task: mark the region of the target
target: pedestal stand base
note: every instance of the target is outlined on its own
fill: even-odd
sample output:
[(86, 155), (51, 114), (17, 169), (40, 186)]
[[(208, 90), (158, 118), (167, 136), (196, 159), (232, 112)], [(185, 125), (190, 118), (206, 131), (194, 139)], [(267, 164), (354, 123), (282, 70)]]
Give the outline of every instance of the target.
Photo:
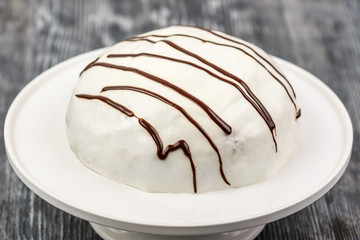
[(264, 228), (265, 225), (263, 225), (252, 228), (231, 232), (206, 235), (192, 236), (173, 236), (159, 235), (131, 232), (110, 228), (99, 225), (94, 223), (90, 223), (95, 232), (105, 240), (252, 240), (256, 238), (261, 232)]

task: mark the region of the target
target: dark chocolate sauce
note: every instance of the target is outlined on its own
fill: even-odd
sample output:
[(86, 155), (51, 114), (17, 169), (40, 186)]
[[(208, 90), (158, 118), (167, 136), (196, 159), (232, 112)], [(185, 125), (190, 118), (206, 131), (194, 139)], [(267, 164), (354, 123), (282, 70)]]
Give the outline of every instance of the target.
[(190, 148), (186, 141), (180, 140), (173, 144), (168, 145), (164, 150), (162, 141), (156, 129), (149, 123), (145, 120), (135, 115), (131, 110), (120, 104), (106, 97), (98, 95), (76, 94), (76, 97), (82, 98), (90, 100), (96, 99), (101, 101), (105, 103), (118, 110), (129, 117), (133, 117), (137, 118), (139, 123), (150, 135), (153, 139), (157, 147), (157, 155), (160, 160), (165, 160), (170, 152), (176, 151), (178, 149), (182, 149), (184, 154), (189, 160), (191, 166), (193, 178), (193, 185), (194, 193), (198, 192), (197, 191), (196, 172), (194, 163), (191, 155)]
[[(111, 54), (106, 57), (110, 58), (131, 57), (135, 57), (144, 56), (153, 57), (167, 60), (177, 62), (184, 64), (186, 64), (201, 70), (214, 77), (233, 86), (234, 87), (249, 101), (247, 95), (246, 95), (241, 87), (235, 83), (224, 78), (201, 66), (191, 62), (175, 58), (149, 53), (140, 53), (136, 54)], [(277, 144), (274, 133), (273, 129), (269, 127), (270, 131), (271, 132), (275, 147), (275, 151), (277, 152)]]
[(182, 140), (177, 141), (176, 143), (172, 145), (168, 145), (164, 151), (162, 141), (156, 129), (143, 119), (139, 118), (139, 122), (141, 126), (145, 128), (152, 137), (154, 141), (157, 146), (157, 155), (159, 159), (164, 160), (166, 159), (169, 153), (175, 151), (180, 148), (182, 149), (184, 154), (189, 160), (191, 165), (193, 177), (193, 185), (194, 193), (197, 193), (196, 172), (195, 166), (193, 162), (190, 150), (190, 148), (186, 141)]
[(170, 88), (187, 98), (191, 100), (204, 110), (208, 115), (227, 135), (231, 134), (232, 128), (225, 122), (208, 106), (203, 102), (194, 96), (187, 92), (181, 88), (161, 78), (151, 74), (143, 71), (139, 69), (125, 66), (117, 65), (112, 64), (103, 62), (95, 62), (89, 68), (93, 67), (98, 66), (116, 69), (124, 71), (127, 71), (135, 73), (140, 75), (146, 78), (159, 83), (165, 86)]
[(292, 86), (288, 80), (273, 64), (260, 54), (256, 51), (250, 46), (244, 43), (227, 37), (219, 34), (212, 30), (207, 29), (199, 27), (189, 26), (186, 27), (190, 27), (202, 30), (210, 33), (218, 37), (226, 40), (243, 46), (249, 49), (264, 61), (269, 65), (271, 66), (273, 70), (274, 70), (287, 82), (290, 87), (295, 98), (296, 98), (296, 95), (294, 90)]
[(83, 70), (79, 75), (81, 76), (83, 73), (84, 72), (90, 68), (91, 68), (93, 64), (99, 60), (99, 57), (97, 58), (86, 66)]
[(125, 41), (147, 41), (152, 43), (163, 42), (167, 44), (173, 48), (185, 54), (197, 59), (207, 65), (224, 75), (229, 77), (238, 82), (245, 90), (245, 93), (241, 87), (239, 89), (247, 101), (257, 110), (260, 115), (264, 120), (268, 126), (272, 134), (274, 139), (275, 124), (272, 119), (270, 115), (266, 109), (260, 101), (250, 89), (244, 81), (238, 77), (225, 70), (201, 57), (200, 56), (189, 51), (168, 40), (162, 40), (154, 41), (144, 38), (136, 38), (134, 39), (130, 39)]
[[(259, 57), (273, 68), (279, 75), (283, 77), (283, 78), (287, 83), (290, 87), (294, 96), (294, 98), (296, 98), (296, 94), (291, 84), (287, 78), (269, 61), (251, 47), (248, 45), (242, 42), (238, 41), (235, 40), (219, 34), (211, 30), (199, 27), (189, 26), (186, 27), (190, 27), (200, 29), (204, 31), (206, 31), (218, 37), (229, 41), (243, 46), (249, 49), (253, 52)], [(301, 109), (297, 107), (293, 99), (289, 96), (290, 98), (295, 107), (296, 111), (296, 119), (298, 119), (301, 115)], [(287, 92), (289, 95), (288, 91)]]
[(201, 126), (195, 119), (191, 117), (187, 111), (177, 104), (162, 96), (146, 89), (129, 86), (108, 86), (103, 88), (101, 92), (103, 92), (113, 90), (128, 90), (137, 92), (148, 95), (161, 101), (173, 107), (183, 114), (202, 134), (207, 140), (217, 154), (220, 168), (220, 172), (223, 179), (226, 184), (230, 185), (230, 184), (226, 178), (224, 172), (223, 173), (222, 161), (221, 156), (218, 149), (216, 145), (211, 138)]
[[(242, 52), (253, 59), (270, 74), (285, 90), (289, 98), (294, 106), (296, 113), (298, 110), (295, 101), (288, 90), (284, 83), (277, 77), (262, 63), (255, 57), (250, 54), (243, 49), (240, 48), (232, 45), (219, 43), (212, 41), (203, 39), (195, 36), (184, 34), (159, 35), (155, 34), (150, 34), (152, 35), (143, 35), (138, 37), (134, 37), (127, 40), (143, 39), (149, 37), (167, 38), (176, 36), (196, 39), (205, 43), (210, 43), (215, 45), (227, 47), (232, 48), (238, 50)], [(232, 41), (247, 47), (247, 48), (251, 50), (258, 56), (263, 60), (267, 62), (279, 75), (283, 77), (283, 79), (287, 82), (290, 87), (295, 98), (296, 98), (296, 96), (292, 86), (285, 76), (278, 71), (270, 62), (263, 57), (247, 44), (235, 41)], [(213, 34), (224, 39), (229, 40), (228, 38), (221, 36), (214, 32), (210, 32)]]

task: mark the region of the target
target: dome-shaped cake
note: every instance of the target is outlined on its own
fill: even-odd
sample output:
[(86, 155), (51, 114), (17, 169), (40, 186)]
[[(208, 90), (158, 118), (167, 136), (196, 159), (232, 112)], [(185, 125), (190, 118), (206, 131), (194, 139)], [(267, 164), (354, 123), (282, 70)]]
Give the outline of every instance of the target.
[(213, 191), (253, 184), (268, 178), (279, 172), (292, 157), (298, 141), (298, 120), (300, 111), (295, 102), (296, 97), (290, 82), (276, 66), (268, 55), (256, 46), (239, 39), (220, 32), (187, 26), (172, 26), (133, 37), (117, 43), (88, 65), (81, 73), (67, 112), (67, 130), (70, 146), (80, 161), (86, 166), (109, 179), (151, 192), (191, 193)]

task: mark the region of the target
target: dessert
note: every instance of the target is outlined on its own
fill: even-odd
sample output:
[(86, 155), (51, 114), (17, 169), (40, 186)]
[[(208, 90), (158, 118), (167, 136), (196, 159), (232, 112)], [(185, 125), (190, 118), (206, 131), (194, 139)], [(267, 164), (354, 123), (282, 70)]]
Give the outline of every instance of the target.
[(296, 103), (296, 95), (289, 81), (264, 51), (247, 42), (220, 32), (189, 26), (173, 26), (143, 34), (124, 40), (109, 48), (82, 71), (69, 105), (66, 118), (69, 143), (77, 158), (86, 166), (107, 178), (150, 192), (186, 193), (215, 191), (257, 183), (277, 174), (291, 158), (296, 148), (299, 132), (297, 120), (300, 116), (300, 110)]

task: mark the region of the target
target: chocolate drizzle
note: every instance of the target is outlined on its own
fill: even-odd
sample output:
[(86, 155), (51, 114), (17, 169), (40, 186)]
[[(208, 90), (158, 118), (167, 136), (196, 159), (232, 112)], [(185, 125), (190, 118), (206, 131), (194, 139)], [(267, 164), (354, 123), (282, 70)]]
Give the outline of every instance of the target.
[(166, 159), (169, 153), (175, 151), (180, 148), (182, 149), (185, 155), (189, 160), (191, 165), (193, 178), (193, 185), (194, 193), (197, 193), (196, 172), (195, 166), (193, 162), (189, 146), (186, 141), (182, 140), (177, 141), (176, 143), (172, 145), (168, 145), (165, 149), (164, 151), (163, 146), (163, 144), (161, 139), (155, 128), (154, 128), (147, 122), (143, 119), (139, 119), (139, 122), (141, 126), (145, 128), (152, 137), (157, 146), (157, 155), (159, 159), (164, 160)]
[(223, 167), (221, 156), (217, 147), (211, 138), (201, 126), (195, 119), (191, 117), (187, 111), (177, 104), (162, 96), (151, 91), (145, 89), (129, 86), (108, 86), (103, 88), (101, 92), (103, 92), (111, 90), (128, 90), (137, 92), (148, 95), (161, 101), (171, 106), (176, 109), (184, 115), (202, 134), (205, 137), (216, 153), (218, 157), (220, 172), (224, 182), (229, 185), (231, 185), (230, 184), (226, 178), (223, 169), (222, 165)]
[[(199, 27), (189, 26), (186, 27), (190, 27), (202, 30), (210, 33), (218, 37), (229, 41), (243, 46), (249, 49), (253, 52), (259, 57), (273, 68), (287, 83), (290, 87), (294, 96), (294, 98), (296, 98), (296, 94), (292, 86), (289, 81), (273, 64), (256, 51), (250, 46), (244, 43), (227, 37), (217, 33), (212, 30), (207, 29)], [(294, 99), (292, 99), (287, 90), (286, 91), (295, 107), (296, 113), (296, 119), (298, 119), (301, 115), (301, 109), (296, 106)], [(283, 84), (282, 85), (285, 87)]]
[(81, 76), (85, 71), (92, 67), (93, 64), (99, 60), (99, 57), (97, 58), (86, 66), (83, 70), (79, 75)]
[(226, 40), (243, 46), (249, 49), (264, 61), (269, 65), (287, 82), (290, 87), (295, 98), (296, 98), (296, 95), (294, 90), (292, 86), (288, 80), (273, 64), (256, 51), (250, 46), (244, 43), (227, 37), (217, 33), (215, 31), (199, 27), (189, 26), (185, 26), (188, 27), (199, 29), (210, 33), (218, 37)]
[(172, 89), (195, 103), (204, 110), (207, 114), (227, 135), (231, 134), (232, 128), (225, 122), (209, 107), (203, 102), (194, 96), (177, 86), (161, 78), (136, 68), (129, 67), (120, 65), (116, 65), (108, 63), (102, 62), (96, 62), (91, 65), (91, 67), (98, 66), (100, 66), (110, 68), (126, 71), (132, 72), (140, 75), (146, 78), (159, 83), (163, 85)]
[(239, 83), (245, 90), (245, 93), (242, 88), (238, 88), (241, 92), (245, 98), (257, 111), (264, 120), (272, 133), (272, 136), (276, 146), (277, 145), (275, 139), (274, 135), (275, 129), (275, 125), (270, 115), (266, 109), (260, 101), (250, 89), (244, 81), (238, 77), (225, 70), (201, 57), (200, 56), (189, 51), (168, 40), (162, 40), (154, 41), (144, 38), (139, 38), (137, 39), (130, 39), (125, 41), (139, 41), (144, 40), (152, 43), (163, 42), (167, 44), (173, 48), (194, 58), (195, 58), (214, 69), (224, 75), (231, 78)]
[[(210, 43), (215, 45), (227, 47), (232, 48), (238, 50), (242, 52), (253, 59), (254, 60), (262, 67), (284, 88), (296, 111), (298, 113), (298, 109), (293, 98), (290, 94), (287, 88), (283, 82), (277, 77), (262, 63), (256, 58), (247, 52), (243, 49), (232, 45), (214, 42), (215, 41), (206, 40), (195, 36), (184, 34), (178, 34), (164, 35), (152, 34), (150, 35), (145, 35), (134, 37), (127, 40), (129, 41), (133, 41), (137, 39), (144, 39), (150, 37), (165, 38), (174, 37), (174, 36), (190, 38), (196, 39), (205, 43)], [(295, 99), (297, 97), (296, 96), (292, 86), (284, 75), (279, 72), (271, 63), (252, 48), (248, 45), (244, 43), (232, 40), (232, 39), (227, 38), (209, 30), (209, 32), (217, 36), (229, 41), (239, 44), (246, 47), (251, 50), (259, 57), (271, 66), (287, 83), (290, 87), (294, 96)]]
[[(242, 79), (200, 56), (166, 39), (161, 39), (156, 41), (149, 39), (149, 37), (162, 38), (167, 38), (175, 36), (196, 39), (203, 42), (225, 47), (229, 47), (242, 52), (254, 60), (272, 76), (283, 87), (295, 108), (296, 114), (296, 119), (300, 117), (301, 113), (301, 109), (297, 107), (295, 101), (296, 95), (290, 83), (283, 74), (279, 71), (265, 58), (258, 53), (250, 46), (242, 42), (234, 40), (210, 30), (197, 28), (208, 32), (220, 38), (242, 46), (250, 50), (258, 57), (253, 56), (248, 52), (241, 48), (232, 45), (206, 40), (195, 36), (184, 34), (158, 35), (154, 34), (138, 36), (123, 40), (130, 42), (145, 41), (154, 44), (161, 42), (166, 44), (170, 47), (199, 61), (211, 68), (212, 70), (203, 67), (195, 63), (176, 58), (150, 53), (143, 52), (134, 54), (109, 54), (106, 58), (143, 57), (152, 57), (188, 65), (206, 73), (215, 78), (236, 88), (261, 116), (267, 125), (271, 133), (276, 152), (277, 152), (276, 131), (276, 126), (270, 114), (261, 102)], [(163, 143), (156, 129), (149, 123), (145, 120), (136, 116), (131, 110), (120, 104), (104, 96), (98, 95), (76, 94), (76, 97), (87, 99), (97, 99), (120, 111), (127, 116), (137, 118), (139, 123), (148, 133), (153, 139), (157, 147), (157, 155), (159, 159), (165, 160), (170, 152), (182, 149), (183, 153), (189, 160), (191, 166), (193, 177), (193, 188), (195, 193), (197, 192), (196, 171), (188, 143), (184, 140), (180, 140), (164, 149)], [(169, 88), (190, 100), (199, 106), (222, 130), (225, 134), (229, 135), (232, 131), (231, 127), (223, 120), (208, 106), (202, 101), (181, 88), (164, 79), (139, 69), (105, 62), (99, 62), (99, 57), (86, 66), (80, 74), (81, 75), (90, 68), (97, 66), (135, 73), (145, 78), (163, 85)], [(156, 93), (146, 89), (130, 86), (116, 85), (118, 86), (107, 86), (102, 89), (101, 93), (106, 91), (121, 90), (132, 91), (147, 95), (173, 107), (183, 115), (192, 125), (196, 127), (199, 131), (207, 140), (218, 156), (219, 166), (219, 170), (223, 180), (226, 184), (230, 185), (224, 173), (222, 160), (218, 149), (214, 142), (200, 124), (183, 108), (179, 105)], [(292, 92), (292, 96), (283, 82), (271, 71), (265, 66), (266, 64), (285, 80)], [(229, 80), (221, 76), (221, 74), (233, 80)], [(263, 62), (256, 58), (259, 57)], [(217, 73), (213, 72), (214, 69)]]
[(76, 94), (76, 97), (82, 98), (90, 100), (96, 99), (101, 101), (105, 103), (118, 110), (129, 117), (133, 117), (137, 118), (140, 125), (150, 134), (154, 141), (157, 147), (157, 155), (160, 160), (165, 160), (170, 152), (176, 151), (178, 149), (182, 149), (185, 155), (189, 160), (191, 166), (193, 178), (193, 188), (195, 193), (197, 192), (196, 171), (194, 163), (191, 155), (190, 148), (186, 141), (180, 140), (173, 144), (168, 145), (164, 150), (162, 141), (157, 131), (150, 123), (134, 114), (131, 110), (120, 104), (115, 102), (108, 98), (100, 95)]
[[(233, 86), (234, 87), (249, 101), (248, 96), (246, 95), (241, 87), (235, 83), (224, 78), (201, 66), (194, 63), (179, 59), (150, 53), (139, 53), (137, 54), (111, 54), (106, 57), (111, 58), (130, 57), (134, 57), (145, 56), (163, 59), (180, 63), (189, 65), (203, 71), (212, 76), (224, 82)], [(275, 137), (275, 132), (271, 126), (271, 123), (267, 124), (272, 135), (273, 141), (275, 146), (275, 150), (277, 153), (277, 143)], [(258, 112), (261, 114), (259, 111)]]

